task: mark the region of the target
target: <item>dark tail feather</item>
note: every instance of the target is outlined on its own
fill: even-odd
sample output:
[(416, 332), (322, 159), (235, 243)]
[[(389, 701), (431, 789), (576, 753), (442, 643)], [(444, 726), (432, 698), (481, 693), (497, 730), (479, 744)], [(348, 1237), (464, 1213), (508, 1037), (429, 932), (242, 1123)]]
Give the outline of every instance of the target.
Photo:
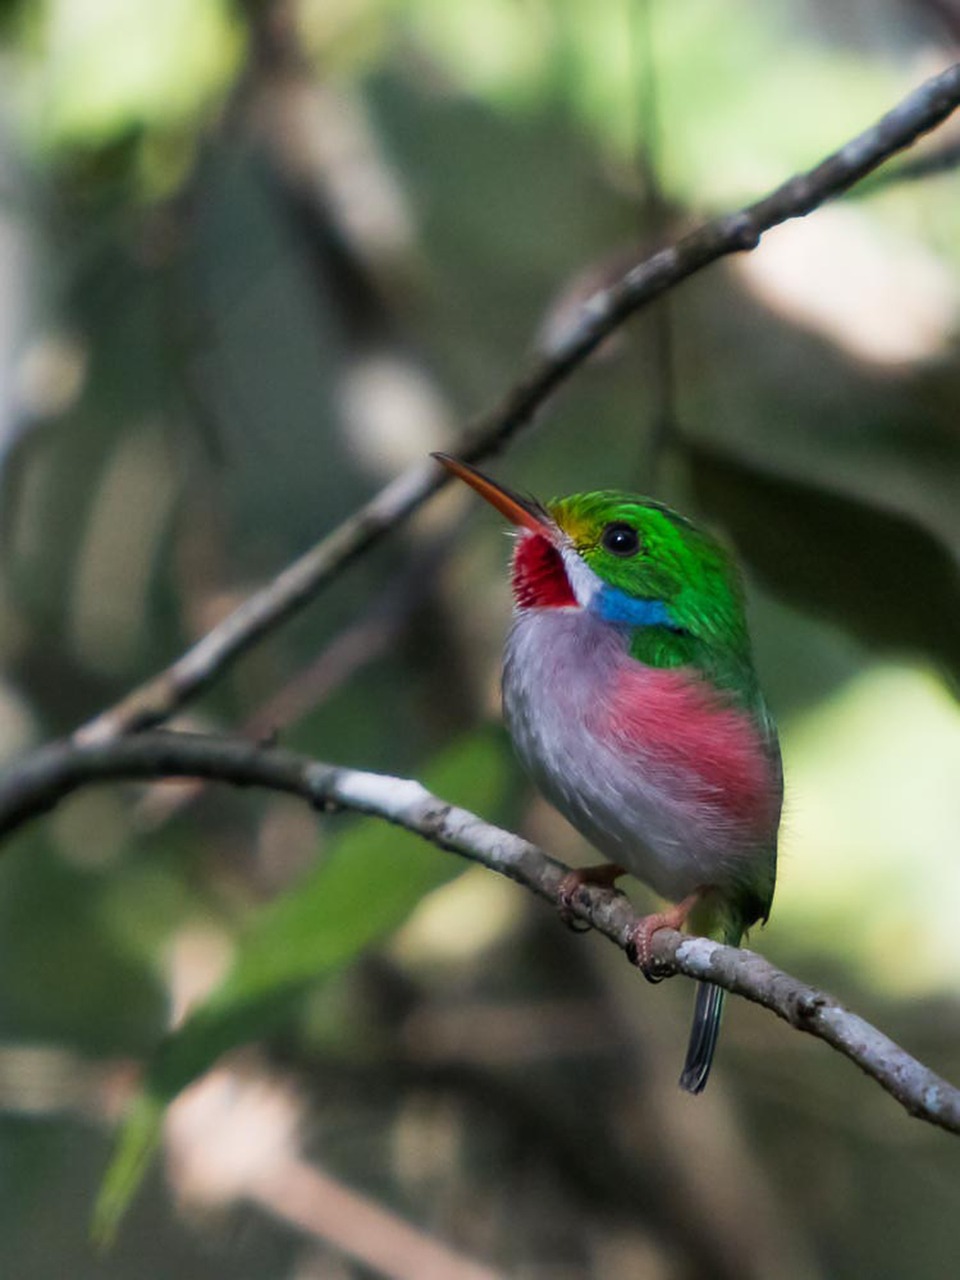
[(724, 989), (703, 981), (698, 987), (693, 1022), (684, 1066), (679, 1083), (681, 1088), (693, 1094), (698, 1094), (703, 1091), (708, 1079), (717, 1043), (725, 994)]

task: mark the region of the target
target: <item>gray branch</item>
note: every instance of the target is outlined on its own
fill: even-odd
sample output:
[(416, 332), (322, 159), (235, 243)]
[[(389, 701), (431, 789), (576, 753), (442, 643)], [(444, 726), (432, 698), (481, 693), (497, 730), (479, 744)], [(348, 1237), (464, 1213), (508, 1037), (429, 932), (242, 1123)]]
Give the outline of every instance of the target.
[[(795, 176), (765, 197), (737, 212), (711, 221), (627, 271), (618, 281), (585, 300), (577, 323), (564, 327), (563, 338), (541, 351), (528, 370), (497, 404), (473, 423), (458, 446), (457, 454), (471, 463), (497, 452), (531, 420), (547, 399), (621, 323), (650, 302), (725, 255), (754, 249), (767, 229), (804, 215), (840, 194), (948, 117), (960, 103), (960, 67), (959, 63), (919, 87), (879, 121), (809, 171)], [(216, 680), (243, 653), (311, 600), (324, 584), (417, 509), (448, 480), (447, 472), (427, 461), (404, 472), (351, 517), (253, 595), (165, 670), (78, 730), (77, 742), (99, 742), (159, 724)]]
[[(116, 741), (86, 744), (58, 743), (39, 750), (0, 778), (0, 839), (7, 836), (81, 787), (97, 782), (192, 777), (295, 794), (320, 811), (348, 810), (381, 818), (417, 834), (436, 845), (497, 871), (558, 907), (560, 885), (570, 869), (530, 843), (430, 794), (417, 782), (322, 763), (292, 752), (225, 738), (155, 731)], [(912, 1115), (954, 1133), (960, 1133), (960, 1092), (834, 998), (777, 969), (758, 954), (670, 931), (657, 932), (652, 950), (661, 972), (708, 980), (768, 1009), (798, 1029), (825, 1041), (871, 1076)], [(637, 919), (624, 897), (585, 885), (572, 905), (574, 914), (625, 950)]]

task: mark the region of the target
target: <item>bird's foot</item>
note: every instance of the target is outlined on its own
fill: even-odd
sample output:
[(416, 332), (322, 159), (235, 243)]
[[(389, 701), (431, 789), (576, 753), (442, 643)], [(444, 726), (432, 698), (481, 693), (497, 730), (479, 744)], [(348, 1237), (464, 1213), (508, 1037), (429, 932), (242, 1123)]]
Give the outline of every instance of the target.
[(680, 930), (701, 896), (699, 889), (670, 909), (648, 915), (639, 920), (632, 930), (626, 949), (628, 957), (641, 971), (650, 983), (659, 983), (666, 974), (657, 972), (657, 965), (652, 953), (653, 936), (659, 931), (665, 929)]
[(615, 881), (627, 873), (624, 868), (616, 864), (606, 863), (573, 870), (564, 877), (559, 887), (558, 895), (559, 913), (562, 920), (575, 932), (587, 932), (591, 925), (576, 918), (573, 910), (575, 901), (581, 889), (586, 886), (593, 886), (606, 888), (616, 892)]

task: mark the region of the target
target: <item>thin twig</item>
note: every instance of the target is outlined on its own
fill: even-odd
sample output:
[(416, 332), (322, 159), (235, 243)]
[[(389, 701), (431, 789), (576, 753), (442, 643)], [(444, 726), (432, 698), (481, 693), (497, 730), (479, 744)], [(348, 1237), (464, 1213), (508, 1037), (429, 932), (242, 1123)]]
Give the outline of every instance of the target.
[[(924, 83), (884, 117), (811, 170), (795, 176), (756, 203), (712, 221), (627, 271), (617, 282), (593, 295), (583, 305), (579, 323), (563, 327), (563, 335), (544, 348), (527, 372), (489, 412), (480, 416), (465, 434), (457, 454), (471, 462), (498, 451), (535, 416), (546, 400), (625, 319), (687, 278), (726, 255), (753, 249), (767, 230), (790, 219), (803, 216), (851, 187), (881, 164), (939, 124), (960, 105), (960, 63)], [(447, 472), (428, 462), (410, 467), (351, 517), (252, 596), (169, 667), (77, 731), (77, 742), (100, 742), (158, 724), (204, 690), (244, 652), (307, 603), (325, 583), (419, 507), (446, 482)]]
[(869, 197), (890, 187), (905, 183), (923, 181), (946, 174), (952, 174), (960, 165), (960, 142), (954, 139), (935, 148), (931, 147), (919, 151), (908, 159), (873, 177), (858, 189), (858, 196)]
[[(421, 604), (445, 551), (445, 546), (432, 546), (423, 554), (416, 556), (406, 570), (391, 581), (367, 606), (360, 615), (335, 635), (310, 662), (247, 718), (235, 733), (255, 742), (275, 742), (290, 726), (311, 712), (360, 670), (391, 650), (413, 611)], [(137, 808), (137, 820), (152, 830), (181, 812), (204, 791), (205, 783), (193, 778), (174, 788), (162, 781), (146, 792)]]
[(180, 1095), (168, 1110), (164, 1127), (170, 1183), (178, 1199), (199, 1209), (223, 1209), (245, 1200), (313, 1239), (357, 1260), (386, 1280), (506, 1280), (502, 1272), (473, 1260), (357, 1190), (352, 1189), (304, 1157), (300, 1144), (304, 1127), (301, 1100), (287, 1082), (273, 1074), (223, 1064)]
[[(567, 867), (528, 842), (430, 794), (418, 782), (321, 763), (292, 752), (224, 738), (154, 731), (114, 742), (80, 745), (67, 742), (48, 745), (9, 770), (0, 781), (0, 837), (6, 836), (80, 787), (96, 782), (165, 777), (199, 777), (244, 786), (257, 786), (297, 795), (320, 810), (344, 809), (382, 818), (506, 876), (557, 906)], [(655, 935), (653, 954), (664, 976), (677, 973), (710, 981), (767, 1008), (798, 1029), (816, 1036), (856, 1063), (912, 1115), (955, 1133), (960, 1133), (960, 1092), (834, 998), (784, 973), (755, 953), (664, 930)], [(574, 902), (574, 913), (626, 951), (637, 919), (624, 897), (585, 885)]]
[(267, 1178), (261, 1178), (252, 1202), (322, 1243), (332, 1245), (390, 1280), (504, 1280), (504, 1273), (465, 1256), (383, 1206), (348, 1187), (315, 1165), (301, 1159), (289, 1162)]

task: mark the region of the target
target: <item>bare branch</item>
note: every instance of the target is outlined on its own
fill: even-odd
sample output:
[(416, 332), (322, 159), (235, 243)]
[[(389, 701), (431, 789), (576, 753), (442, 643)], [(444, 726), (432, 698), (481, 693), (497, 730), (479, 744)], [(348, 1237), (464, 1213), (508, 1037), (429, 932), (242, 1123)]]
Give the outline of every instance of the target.
[[(758, 202), (710, 222), (625, 272), (619, 280), (586, 300), (575, 324), (565, 326), (500, 402), (471, 425), (457, 449), (458, 455), (471, 463), (498, 451), (531, 420), (547, 399), (621, 323), (644, 306), (721, 257), (755, 248), (765, 231), (790, 219), (806, 215), (827, 200), (836, 197), (950, 115), (960, 103), (960, 63), (924, 83), (884, 117), (811, 170), (795, 176)], [(447, 473), (427, 461), (404, 472), (351, 517), (252, 596), (168, 668), (77, 731), (77, 742), (99, 742), (158, 724), (204, 690), (244, 652), (307, 603), (325, 583), (418, 508), (447, 481)]]
[[(156, 731), (117, 741), (82, 745), (61, 742), (40, 750), (0, 778), (0, 838), (9, 834), (80, 787), (96, 782), (167, 777), (199, 777), (244, 786), (258, 786), (297, 795), (319, 810), (348, 810), (379, 817), (508, 877), (555, 905), (569, 868), (530, 843), (430, 794), (417, 782), (322, 763), (289, 751), (224, 738)], [(960, 1133), (960, 1092), (834, 998), (791, 977), (753, 952), (663, 930), (654, 936), (654, 956), (665, 976), (677, 973), (710, 981), (767, 1008), (798, 1029), (824, 1040), (871, 1076), (912, 1115), (955, 1133)], [(574, 903), (575, 914), (625, 950), (637, 918), (624, 897), (584, 885)]]

